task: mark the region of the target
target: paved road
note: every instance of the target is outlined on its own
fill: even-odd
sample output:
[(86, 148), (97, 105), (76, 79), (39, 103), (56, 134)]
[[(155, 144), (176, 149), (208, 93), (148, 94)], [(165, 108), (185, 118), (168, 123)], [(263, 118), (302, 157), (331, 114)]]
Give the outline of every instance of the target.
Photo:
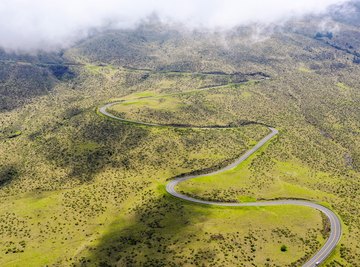
[[(309, 207), (318, 210), (328, 217), (330, 224), (330, 234), (324, 246), (310, 259), (302, 267), (309, 267), (318, 266), (328, 258), (328, 257), (336, 247), (341, 237), (341, 223), (339, 218), (334, 212), (322, 205), (304, 200), (285, 200), (267, 201), (255, 202), (239, 203), (235, 202), (233, 203), (208, 201), (194, 198), (177, 192), (175, 186), (182, 182), (188, 180), (216, 174), (232, 169), (244, 161), (259, 149), (273, 137), (279, 133), (277, 129), (269, 127), (270, 133), (256, 144), (256, 145), (245, 153), (231, 164), (219, 170), (207, 174), (197, 175), (190, 175), (183, 177), (177, 178), (169, 182), (166, 186), (166, 191), (175, 197), (188, 201), (201, 204), (208, 205), (236, 207), (260, 207), (269, 206), (288, 205)], [(119, 121), (128, 122), (149, 126), (164, 126), (159, 124), (148, 123), (131, 121), (120, 118), (108, 112), (107, 113), (107, 108), (122, 102), (113, 102), (115, 103), (110, 103), (100, 108), (99, 112), (106, 116)]]

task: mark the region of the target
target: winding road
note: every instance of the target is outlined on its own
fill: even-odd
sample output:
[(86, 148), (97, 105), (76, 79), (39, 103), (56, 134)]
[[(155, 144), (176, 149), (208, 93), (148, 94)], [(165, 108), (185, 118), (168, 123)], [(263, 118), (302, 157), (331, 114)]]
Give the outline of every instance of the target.
[[(231, 164), (219, 170), (210, 173), (199, 175), (190, 175), (183, 177), (176, 178), (168, 183), (166, 186), (166, 191), (173, 196), (184, 200), (200, 204), (209, 205), (235, 207), (259, 207), (285, 205), (302, 206), (313, 208), (320, 211), (329, 219), (330, 225), (330, 233), (326, 242), (322, 248), (303, 265), (303, 267), (309, 267), (318, 266), (326, 260), (336, 247), (341, 237), (342, 232), (340, 219), (334, 212), (322, 205), (312, 202), (304, 200), (295, 200), (289, 199), (269, 201), (252, 202), (242, 203), (235, 202), (233, 203), (208, 201), (194, 198), (180, 193), (176, 191), (176, 186), (183, 181), (216, 174), (232, 169), (244, 161), (264, 145), (273, 137), (278, 134), (278, 130), (269, 126), (270, 133), (261, 140), (252, 148), (245, 153)], [(115, 120), (148, 126), (167, 126), (165, 125), (127, 120), (116, 116), (108, 112), (107, 109), (114, 105), (122, 103), (122, 100), (104, 105), (99, 110), (100, 113)], [(175, 127), (182, 128), (186, 126), (168, 126), (171, 127)]]

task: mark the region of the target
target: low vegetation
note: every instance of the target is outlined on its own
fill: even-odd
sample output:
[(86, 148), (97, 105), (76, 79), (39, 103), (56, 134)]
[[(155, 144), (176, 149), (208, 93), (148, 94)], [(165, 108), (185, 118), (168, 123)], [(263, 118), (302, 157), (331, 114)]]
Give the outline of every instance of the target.
[[(163, 189), (167, 181), (181, 174), (220, 167), (238, 157), (267, 133), (266, 124), (276, 127), (280, 132), (269, 144), (238, 167), (222, 174), (196, 179), (179, 185), (179, 191), (206, 199), (244, 202), (265, 199), (288, 198), (305, 198), (331, 207), (342, 218), (344, 232), (340, 244), (324, 266), (359, 266), (360, 258), (359, 238), (360, 234), (359, 198), (360, 182), (360, 133), (359, 86), (360, 65), (353, 63), (354, 55), (326, 43), (326, 37), (315, 39), (314, 27), (306, 27), (299, 21), (295, 32), (287, 30), (255, 43), (248, 31), (240, 29), (222, 40), (212, 34), (183, 34), (156, 24), (131, 31), (111, 31), (93, 37), (64, 52), (62, 58), (46, 56), (44, 61), (56, 63), (50, 67), (34, 59), (1, 53), (0, 152), (0, 266), (112, 266), (116, 264), (123, 266), (299, 266), (325, 242), (329, 228), (328, 223), (316, 210), (296, 207), (238, 208), (219, 208), (194, 205), (168, 196)], [(100, 116), (95, 111), (106, 102), (124, 100), (122, 104), (113, 106), (111, 111), (127, 119), (175, 125), (210, 126), (206, 129), (193, 128), (151, 127), (123, 123)], [(355, 29), (344, 22), (343, 32), (333, 35), (331, 41), (340, 46), (344, 40), (352, 44), (351, 53), (358, 49), (358, 43), (349, 37), (349, 31)], [(211, 129), (215, 125), (234, 125), (229, 129)]]

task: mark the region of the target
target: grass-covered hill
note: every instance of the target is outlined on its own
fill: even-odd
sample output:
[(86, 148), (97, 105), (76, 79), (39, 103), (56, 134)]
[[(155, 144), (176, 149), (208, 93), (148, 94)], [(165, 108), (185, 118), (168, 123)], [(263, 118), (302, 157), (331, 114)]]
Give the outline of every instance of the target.
[(60, 55), (63, 53), (45, 53), (34, 55), (7, 53), (0, 49), (0, 111), (3, 112), (12, 110), (31, 102), (32, 99), (39, 96), (48, 94), (56, 85), (59, 80), (74, 78), (74, 74), (69, 68), (69, 66), (75, 63), (68, 62)]
[[(242, 27), (226, 33), (184, 31), (155, 22), (132, 30), (114, 30), (95, 35), (60, 53), (35, 56), (0, 53), (0, 217), (0, 266), (298, 266), (305, 261), (323, 244), (328, 232), (328, 224), (319, 212), (306, 208), (281, 207), (263, 208), (210, 208), (183, 202), (166, 195), (163, 185), (174, 176), (205, 169), (210, 170), (226, 165), (267, 134), (267, 127), (248, 122), (257, 122), (275, 127), (281, 132), (265, 148), (231, 172), (181, 184), (179, 189), (187, 194), (214, 200), (250, 201), (255, 199), (304, 198), (329, 206), (341, 217), (344, 231), (340, 244), (324, 266), (360, 266), (360, 201), (359, 197), (360, 183), (360, 66), (356, 59), (360, 51), (358, 21), (354, 14), (347, 18), (338, 8), (326, 17), (315, 17), (294, 21), (282, 27)], [(97, 111), (102, 104), (120, 99), (127, 101), (112, 107), (110, 111), (130, 120), (170, 124), (182, 124), (200, 126), (225, 125), (241, 126), (228, 129), (149, 127), (123, 123), (100, 116)], [(282, 244), (288, 248), (281, 252)]]

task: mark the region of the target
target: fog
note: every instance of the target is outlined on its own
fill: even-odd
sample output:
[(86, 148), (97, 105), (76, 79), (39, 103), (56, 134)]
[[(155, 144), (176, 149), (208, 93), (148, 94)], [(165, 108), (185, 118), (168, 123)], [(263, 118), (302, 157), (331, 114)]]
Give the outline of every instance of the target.
[(91, 31), (112, 28), (123, 28), (136, 27), (142, 20), (155, 15), (164, 23), (179, 23), (189, 28), (210, 29), (228, 29), (236, 26), (254, 22), (262, 24), (281, 22), (290, 18), (307, 14), (316, 14), (324, 12), (331, 5), (346, 2), (342, 0), (254, 0), (250, 1), (240, 0), (119, 0), (64, 0), (60, 1), (46, 0), (0, 0), (0, 46), (7, 51), (26, 52), (40, 50), (51, 50), (68, 47), (78, 40), (87, 36)]

